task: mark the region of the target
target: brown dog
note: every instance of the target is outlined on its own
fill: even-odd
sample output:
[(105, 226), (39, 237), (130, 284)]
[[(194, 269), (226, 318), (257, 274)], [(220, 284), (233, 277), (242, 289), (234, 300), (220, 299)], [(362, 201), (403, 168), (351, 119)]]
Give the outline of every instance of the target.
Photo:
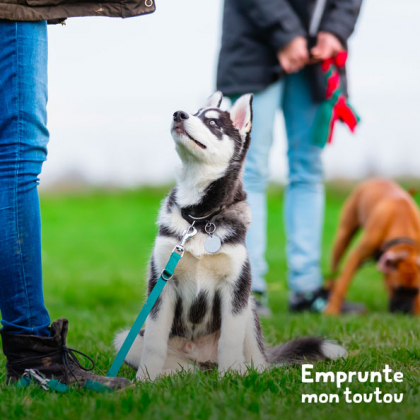
[(420, 213), (414, 201), (410, 195), (394, 182), (382, 179), (374, 179), (363, 183), (351, 194), (344, 205), (338, 230), (332, 253), (332, 271), (335, 272), (343, 255), (351, 240), (359, 229), (363, 228), (364, 232), (358, 244), (350, 254), (338, 279), (334, 282), (330, 296), (329, 303), (324, 312), (328, 314), (339, 314), (348, 287), (353, 275), (363, 262), (372, 258), (376, 258), (378, 269), (384, 273), (385, 282), (389, 298), (389, 307), (391, 312), (400, 312), (420, 314), (420, 271), (419, 267), (420, 259)]

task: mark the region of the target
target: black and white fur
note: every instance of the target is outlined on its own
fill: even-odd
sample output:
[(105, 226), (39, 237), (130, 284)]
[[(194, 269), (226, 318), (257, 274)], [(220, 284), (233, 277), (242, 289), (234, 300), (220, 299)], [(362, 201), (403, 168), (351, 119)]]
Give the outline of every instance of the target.
[[(159, 229), (150, 263), (148, 283), (148, 294), (152, 290), (173, 249), (180, 241), (182, 232), (189, 226), (188, 216), (199, 217), (210, 215), (209, 220), (217, 226), (215, 234), (221, 239), (222, 245), (216, 254), (207, 254), (204, 245), (207, 234), (204, 229), (204, 223), (195, 225), (199, 233), (185, 244), (185, 254), (178, 264), (173, 279), (168, 282), (146, 322), (145, 329), (137, 338), (125, 361), (137, 370), (136, 379), (141, 380), (154, 379), (160, 375), (191, 368), (193, 364), (203, 367), (217, 365), (219, 372), (225, 372), (230, 369), (243, 373), (250, 364), (262, 371), (271, 364), (297, 363), (307, 360), (333, 359), (345, 355), (345, 350), (336, 344), (315, 338), (304, 338), (266, 350), (264, 344), (259, 321), (251, 291), (251, 275), (249, 259), (245, 243), (246, 232), (251, 221), (251, 215), (242, 186), (242, 175), (245, 157), (249, 146), (252, 117), (252, 95), (248, 94), (239, 98), (229, 112), (219, 109), (223, 95), (218, 91), (208, 99), (205, 106), (193, 115), (182, 111), (175, 112), (171, 132), (183, 165), (176, 187), (172, 190), (163, 203), (158, 220)], [(115, 347), (118, 351), (129, 331), (116, 335)]]

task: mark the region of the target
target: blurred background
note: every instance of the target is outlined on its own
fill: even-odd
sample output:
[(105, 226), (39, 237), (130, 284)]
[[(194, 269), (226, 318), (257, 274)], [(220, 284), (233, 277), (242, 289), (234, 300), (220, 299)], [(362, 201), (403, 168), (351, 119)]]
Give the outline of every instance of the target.
[[(173, 112), (180, 109), (192, 111), (200, 107), (215, 88), (215, 76), (220, 37), (223, 0), (157, 0), (157, 12), (149, 16), (129, 19), (88, 18), (68, 19), (66, 26), (49, 26), (49, 127), (51, 134), (48, 159), (41, 174), (42, 250), (45, 300), (52, 319), (67, 317), (70, 321), (69, 345), (94, 357), (99, 372), (106, 373), (114, 356), (112, 342), (116, 331), (131, 325), (144, 300), (148, 262), (157, 231), (156, 216), (162, 198), (166, 195), (180, 165), (169, 130)], [(267, 380), (231, 382), (214, 381), (211, 376), (198, 376), (194, 386), (201, 394), (190, 393), (188, 382), (169, 379), (156, 387), (144, 384), (132, 394), (121, 393), (112, 398), (85, 395), (76, 399), (35, 394), (8, 392), (4, 385), (5, 361), (0, 351), (0, 418), (8, 419), (45, 417), (80, 419), (188, 418), (295, 419), (330, 418), (333, 411), (335, 420), (360, 418), (417, 420), (420, 409), (420, 324), (418, 318), (389, 314), (382, 276), (371, 263), (358, 270), (349, 290), (348, 300), (366, 304), (370, 315), (334, 318), (308, 313), (288, 313), (288, 293), (286, 281), (285, 236), (282, 219), (283, 188), (277, 184), (285, 182), (287, 170), (283, 120), (279, 111), (275, 129), (275, 144), (271, 157), (272, 184), (268, 192), (268, 288), (272, 318), (263, 320), (264, 334), (268, 345), (284, 342), (294, 337), (311, 335), (335, 339), (349, 349), (349, 358), (339, 364), (318, 365), (322, 371), (327, 367), (341, 371), (376, 371), (386, 363), (404, 374), (404, 384), (387, 384), (387, 392), (404, 392), (404, 404), (393, 407), (387, 404), (301, 405), (298, 374), (288, 369)], [(420, 97), (418, 41), (420, 37), (420, 0), (365, 0), (355, 34), (351, 39), (348, 71), (351, 102), (363, 119), (354, 137), (344, 127), (338, 126), (333, 144), (323, 154), (327, 180), (327, 190), (321, 265), (324, 275), (330, 274), (330, 254), (341, 208), (353, 185), (353, 181), (375, 175), (403, 178), (420, 178)], [(121, 374), (133, 379), (133, 372), (125, 366)], [(403, 187), (411, 187), (420, 181), (410, 179)], [(366, 392), (367, 384), (359, 384), (358, 392)]]
[[(177, 109), (192, 111), (200, 107), (215, 88), (215, 74), (219, 47), (223, 0), (158, 0), (156, 13), (148, 16), (123, 20), (98, 18), (68, 19), (66, 26), (49, 26), (49, 125), (51, 136), (48, 160), (44, 166), (41, 187), (45, 189), (86, 186), (127, 188), (168, 183), (174, 180), (179, 163), (169, 131), (172, 114)], [(350, 135), (344, 127), (338, 126), (333, 145), (327, 148), (324, 158), (327, 179), (358, 179), (374, 175), (411, 178), (420, 177), (419, 157), (420, 153), (420, 84), (418, 80), (420, 57), (416, 52), (416, 42), (420, 37), (420, 2), (416, 0), (370, 0), (364, 2), (360, 19), (350, 43), (349, 78), (351, 101), (361, 116), (362, 122), (355, 136)], [(279, 111), (275, 132), (275, 145), (271, 158), (272, 180), (283, 183), (287, 170), (283, 121)]]

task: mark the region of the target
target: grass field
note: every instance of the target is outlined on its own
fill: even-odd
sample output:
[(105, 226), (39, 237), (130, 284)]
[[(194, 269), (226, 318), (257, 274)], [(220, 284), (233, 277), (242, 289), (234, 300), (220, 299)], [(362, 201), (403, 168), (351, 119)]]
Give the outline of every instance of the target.
[[(73, 391), (63, 396), (33, 388), (21, 390), (4, 386), (6, 360), (0, 354), (0, 419), (190, 419), (332, 419), (336, 420), (369, 419), (393, 419), (404, 420), (420, 418), (420, 326), (417, 318), (388, 315), (384, 287), (373, 265), (362, 268), (352, 284), (348, 299), (364, 301), (370, 310), (368, 315), (331, 318), (313, 314), (290, 315), (287, 310), (286, 268), (284, 254), (285, 239), (281, 221), (282, 191), (272, 186), (269, 196), (269, 248), (267, 256), (269, 263), (270, 303), (274, 314), (271, 320), (262, 321), (267, 343), (273, 344), (303, 335), (316, 335), (336, 339), (348, 349), (349, 357), (345, 360), (316, 364), (315, 371), (379, 371), (387, 364), (404, 374), (404, 382), (374, 384), (352, 383), (347, 385), (353, 392), (370, 393), (378, 386), (383, 393), (404, 393), (403, 403), (359, 403), (305, 404), (301, 402), (302, 394), (338, 393), (343, 400), (343, 390), (330, 383), (303, 384), (299, 368), (278, 368), (263, 374), (252, 372), (244, 378), (232, 374), (220, 380), (216, 374), (184, 374), (147, 383), (121, 393), (101, 395), (85, 391)], [(114, 356), (111, 344), (115, 331), (131, 325), (141, 306), (144, 295), (146, 266), (157, 229), (155, 223), (158, 205), (168, 188), (125, 192), (100, 192), (73, 194), (42, 194), (44, 281), (46, 302), (52, 318), (66, 317), (70, 320), (69, 345), (93, 356), (99, 372), (106, 373)], [(330, 187), (328, 191), (323, 252), (323, 268), (327, 273), (330, 250), (340, 208), (348, 190)], [(134, 372), (125, 366), (121, 374), (134, 379)]]

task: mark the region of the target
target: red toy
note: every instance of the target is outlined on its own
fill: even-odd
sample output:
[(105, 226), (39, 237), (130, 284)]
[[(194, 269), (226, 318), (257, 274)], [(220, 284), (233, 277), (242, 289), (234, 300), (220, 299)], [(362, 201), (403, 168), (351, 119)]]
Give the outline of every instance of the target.
[(315, 119), (313, 135), (313, 143), (320, 147), (324, 147), (326, 143), (331, 143), (332, 139), (335, 122), (339, 120), (346, 124), (353, 133), (356, 126), (360, 119), (358, 115), (350, 105), (347, 99), (341, 90), (341, 84), (338, 69), (343, 68), (347, 59), (347, 51), (342, 51), (332, 58), (323, 61), (321, 65), (322, 70), (325, 75), (326, 89), (326, 100), (321, 103), (317, 112)]

